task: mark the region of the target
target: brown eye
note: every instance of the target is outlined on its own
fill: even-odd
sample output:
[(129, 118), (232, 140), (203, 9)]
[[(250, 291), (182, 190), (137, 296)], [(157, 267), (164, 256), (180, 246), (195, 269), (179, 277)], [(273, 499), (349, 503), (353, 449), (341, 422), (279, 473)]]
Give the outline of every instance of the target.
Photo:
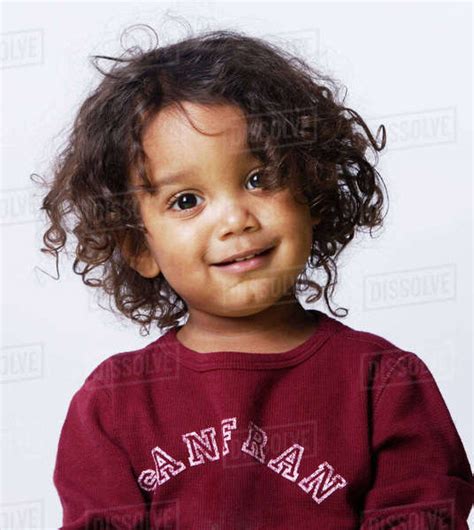
[[(192, 204), (196, 201), (192, 199), (190, 201), (187, 199), (182, 199), (188, 197), (198, 197), (193, 193), (188, 192), (182, 193), (171, 197), (167, 204), (168, 209), (173, 209), (174, 204), (178, 204), (184, 206), (184, 210), (195, 208), (196, 204)], [(184, 211), (180, 209), (179, 211)]]
[(248, 181), (251, 182), (255, 183), (256, 180), (258, 183), (258, 178), (256, 179), (254, 178), (260, 176), (258, 175), (263, 175), (263, 171), (261, 170), (255, 172), (250, 176)]

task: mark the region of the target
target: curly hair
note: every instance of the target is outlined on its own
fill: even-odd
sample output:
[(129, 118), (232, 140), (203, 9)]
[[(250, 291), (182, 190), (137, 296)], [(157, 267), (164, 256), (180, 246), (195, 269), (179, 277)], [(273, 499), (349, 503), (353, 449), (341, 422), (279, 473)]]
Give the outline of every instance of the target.
[[(143, 132), (155, 115), (166, 106), (186, 101), (208, 105), (224, 103), (237, 105), (246, 114), (248, 147), (264, 162), (266, 174), (275, 185), (288, 185), (309, 204), (312, 214), (321, 220), (314, 228), (311, 253), (305, 269), (298, 277), (293, 293), (301, 293), (310, 287), (314, 293), (305, 300), (311, 303), (323, 298), (334, 316), (347, 316), (335, 313), (329, 304), (337, 281), (336, 258), (354, 237), (356, 229), (373, 228), (382, 224), (383, 182), (375, 167), (386, 140), (385, 127), (381, 125), (383, 136), (379, 147), (361, 116), (338, 100), (339, 87), (336, 82), (296, 55), (264, 40), (231, 30), (213, 30), (161, 47), (156, 44), (149, 50), (129, 49), (119, 57), (92, 55), (92, 63), (104, 78), (81, 104), (68, 135), (65, 146), (53, 160), (53, 177), (41, 206), (48, 216), (48, 226), (43, 236), (44, 247), (40, 250), (54, 255), (58, 272), (58, 253), (64, 249), (69, 232), (77, 239), (73, 269), (87, 286), (102, 288), (122, 315), (141, 325), (140, 334), (148, 334), (153, 320), (161, 329), (175, 326), (187, 312), (187, 304), (172, 288), (161, 273), (153, 278), (146, 278), (130, 267), (123, 254), (123, 246), (128, 240), (132, 255), (144, 247), (146, 229), (141, 221), (131, 176), (135, 171), (147, 187), (151, 185), (147, 169), (147, 158), (142, 145)], [(321, 269), (328, 277), (322, 285), (308, 278), (310, 269)], [(114, 61), (109, 71), (103, 71), (97, 64), (98, 58)], [(375, 163), (370, 163), (366, 155), (369, 148), (375, 155)], [(158, 38), (152, 27), (141, 24), (148, 29)], [(66, 223), (72, 216), (74, 225)]]

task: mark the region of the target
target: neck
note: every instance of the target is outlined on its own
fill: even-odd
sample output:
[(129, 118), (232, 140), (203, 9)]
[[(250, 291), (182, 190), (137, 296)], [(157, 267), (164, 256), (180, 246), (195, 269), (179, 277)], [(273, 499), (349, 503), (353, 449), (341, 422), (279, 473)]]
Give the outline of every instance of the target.
[(314, 320), (294, 297), (288, 297), (280, 300), (270, 307), (256, 314), (238, 317), (225, 317), (190, 308), (188, 321), (179, 331), (179, 338), (186, 345), (199, 351), (214, 351), (222, 349), (230, 349), (234, 350), (238, 347), (241, 351), (262, 351), (278, 349), (285, 349), (293, 344), (301, 341), (310, 334), (314, 324)]

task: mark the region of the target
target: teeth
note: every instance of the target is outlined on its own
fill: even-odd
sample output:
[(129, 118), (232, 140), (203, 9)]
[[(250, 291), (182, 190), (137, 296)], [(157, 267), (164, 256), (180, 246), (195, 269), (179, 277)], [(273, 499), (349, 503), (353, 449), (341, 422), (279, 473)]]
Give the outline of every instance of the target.
[(247, 256), (247, 257), (235, 259), (234, 261), (236, 262), (238, 261), (242, 261), (247, 260), (257, 255), (258, 254), (254, 254)]
[(225, 265), (237, 262), (244, 261), (250, 259), (254, 257), (262, 254), (271, 248), (273, 247), (269, 247), (268, 249), (264, 249), (263, 251), (253, 254), (247, 256), (242, 258), (238, 258), (230, 262), (223, 262), (222, 265)]

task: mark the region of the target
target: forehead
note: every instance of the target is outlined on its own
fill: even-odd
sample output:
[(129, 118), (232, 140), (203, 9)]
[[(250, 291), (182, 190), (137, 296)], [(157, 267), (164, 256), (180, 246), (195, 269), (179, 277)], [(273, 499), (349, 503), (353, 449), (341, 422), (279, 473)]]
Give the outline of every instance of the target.
[(235, 158), (253, 157), (247, 145), (247, 123), (245, 115), (239, 107), (230, 104), (204, 105), (187, 102), (181, 102), (185, 112), (176, 105), (168, 106), (157, 113), (149, 124), (143, 135), (143, 147), (149, 159), (158, 161), (163, 165), (173, 164), (186, 158), (195, 158), (209, 150), (218, 150), (220, 154)]

